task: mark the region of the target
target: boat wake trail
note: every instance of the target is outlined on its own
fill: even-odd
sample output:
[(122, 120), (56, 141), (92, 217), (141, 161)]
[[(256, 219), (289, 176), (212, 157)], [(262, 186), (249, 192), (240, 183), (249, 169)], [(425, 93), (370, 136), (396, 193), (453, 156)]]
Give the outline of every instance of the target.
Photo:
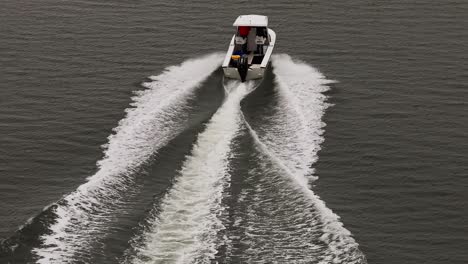
[[(211, 117), (197, 137), (190, 154), (183, 159), (178, 158), (177, 168), (182, 167), (176, 174), (170, 187), (162, 198), (158, 195), (142, 222), (138, 216), (132, 223), (141, 222), (140, 229), (135, 233), (128, 231), (126, 238), (132, 236), (129, 246), (123, 245), (119, 248), (118, 255), (127, 247), (119, 261), (126, 264), (167, 263), (330, 263), (363, 264), (367, 261), (352, 236), (339, 219), (311, 189), (311, 183), (317, 180), (312, 165), (317, 161), (324, 127), (322, 116), (329, 105), (324, 94), (329, 88), (330, 81), (314, 68), (304, 63), (294, 61), (287, 55), (277, 55), (272, 57), (275, 80), (273, 87), (268, 84), (259, 86), (274, 90), (261, 95), (261, 88), (252, 93), (257, 83), (226, 82), (224, 102)], [(40, 238), (42, 244), (32, 250), (38, 263), (94, 263), (96, 259), (112, 262), (105, 250), (121, 219), (141, 194), (148, 194), (141, 189), (144, 168), (172, 140), (190, 127), (189, 115), (194, 109), (190, 102), (194, 99), (197, 89), (220, 65), (220, 54), (212, 54), (204, 57), (187, 61), (178, 66), (170, 67), (144, 84), (146, 90), (137, 92), (125, 118), (121, 120), (105, 146), (104, 158), (97, 163), (98, 171), (72, 193), (65, 196), (48, 210), (53, 220), (48, 224), (46, 232)], [(244, 111), (244, 106), (256, 111)], [(153, 187), (147, 187), (151, 196)]]
[(223, 244), (223, 237), (219, 237), (219, 231), (225, 229), (221, 216), (225, 209), (222, 204), (223, 193), (229, 184), (229, 160), (231, 153), (231, 143), (236, 136), (242, 123), (240, 112), (240, 100), (254, 88), (252, 83), (229, 82), (226, 87), (227, 97), (222, 105), (207, 124), (204, 131), (200, 133), (190, 155), (186, 159), (171, 189), (154, 209), (150, 218), (146, 223), (147, 227), (138, 242), (134, 244), (130, 254), (123, 262), (128, 263), (208, 263), (216, 256), (218, 244)]
[[(181, 131), (185, 128), (187, 103), (198, 85), (220, 66), (220, 54), (213, 54), (205, 57), (186, 61), (180, 65), (167, 68), (161, 75), (151, 77), (152, 81), (144, 84), (146, 90), (137, 92), (133, 99), (132, 107), (126, 110), (126, 117), (120, 121), (118, 127), (114, 129), (115, 133), (108, 137), (108, 144), (104, 146), (104, 158), (97, 163), (98, 171), (72, 193), (66, 196), (52, 208), (56, 216), (55, 221), (49, 226), (47, 234), (41, 237), (42, 245), (32, 250), (39, 258), (38, 263), (70, 263), (79, 260), (83, 262), (89, 259), (90, 249), (104, 247), (99, 241), (106, 233), (108, 224), (112, 221), (116, 211), (121, 203), (124, 196), (129, 196), (135, 191), (132, 184), (135, 175), (141, 165), (146, 162)], [(223, 146), (213, 145), (222, 149)]]
[(324, 124), (321, 119), (327, 107), (326, 96), (322, 93), (329, 89), (327, 85), (331, 82), (315, 69), (307, 64), (293, 61), (288, 55), (275, 55), (273, 59), (273, 71), (276, 77), (275, 82), (276, 103), (269, 112), (264, 114), (261, 121), (246, 125), (256, 145), (257, 153), (253, 159), (254, 167), (250, 170), (246, 179), (247, 186), (256, 185), (251, 188), (245, 188), (239, 198), (239, 208), (245, 207), (245, 213), (239, 216), (234, 225), (236, 231), (228, 238), (241, 249), (240, 258), (245, 261), (311, 263), (366, 263), (365, 258), (351, 234), (343, 225), (340, 220), (310, 188), (310, 183), (316, 179), (312, 165), (318, 158), (317, 153), (323, 140), (322, 136)]

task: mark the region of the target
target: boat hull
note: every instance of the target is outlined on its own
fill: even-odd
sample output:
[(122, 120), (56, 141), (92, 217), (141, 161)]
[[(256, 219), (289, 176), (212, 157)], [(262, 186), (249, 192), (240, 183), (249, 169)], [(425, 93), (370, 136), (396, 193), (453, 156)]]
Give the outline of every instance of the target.
[[(265, 70), (266, 69), (262, 67), (252, 68), (252, 67), (247, 70), (247, 74), (245, 79), (246, 81), (250, 80), (259, 79), (263, 78)], [(225, 77), (233, 79), (236, 79), (241, 80), (241, 77), (237, 68), (233, 67), (224, 67), (223, 69)]]

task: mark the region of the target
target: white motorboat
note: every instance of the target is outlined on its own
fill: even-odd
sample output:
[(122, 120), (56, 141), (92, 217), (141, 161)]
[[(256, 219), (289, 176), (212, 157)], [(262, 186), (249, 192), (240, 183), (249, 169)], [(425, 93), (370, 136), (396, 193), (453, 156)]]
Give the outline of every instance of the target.
[(232, 25), (236, 27), (237, 31), (232, 38), (226, 55), (222, 65), (225, 77), (235, 79), (239, 79), (243, 82), (255, 79), (263, 78), (265, 70), (268, 65), (275, 44), (276, 38), (275, 32), (268, 27), (268, 17), (260, 15), (240, 15)]

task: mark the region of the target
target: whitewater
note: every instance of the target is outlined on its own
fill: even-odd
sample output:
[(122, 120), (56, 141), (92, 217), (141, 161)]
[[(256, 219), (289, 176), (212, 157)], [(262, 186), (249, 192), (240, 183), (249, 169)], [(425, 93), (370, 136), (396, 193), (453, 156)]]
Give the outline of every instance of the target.
[[(240, 260), (247, 262), (284, 262), (293, 261), (297, 263), (365, 263), (365, 257), (358, 248), (358, 244), (340, 220), (312, 190), (312, 183), (318, 179), (312, 165), (317, 161), (325, 125), (322, 118), (329, 105), (325, 94), (332, 82), (316, 69), (306, 63), (294, 60), (289, 55), (281, 54), (272, 57), (274, 102), (270, 111), (262, 112), (258, 122), (250, 123), (240, 104), (254, 90), (257, 84), (229, 81), (224, 86), (226, 99), (197, 136), (192, 148), (163, 198), (155, 201), (140, 224), (141, 229), (135, 233), (119, 262), (129, 264), (160, 263), (209, 263), (220, 257), (219, 247), (226, 247), (226, 263), (236, 263), (229, 257), (237, 245), (242, 245)], [(65, 196), (51, 207), (56, 219), (48, 226), (48, 232), (41, 236), (41, 245), (33, 249), (38, 259), (37, 263), (66, 263), (91, 260), (90, 252), (95, 248), (104, 246), (99, 240), (108, 233), (109, 223), (115, 220), (115, 214), (124, 207), (127, 198), (139, 192), (134, 182), (142, 165), (156, 158), (158, 151), (187, 128), (189, 103), (197, 89), (220, 65), (221, 54), (212, 54), (189, 60), (177, 66), (168, 67), (165, 71), (144, 84), (147, 89), (136, 92), (131, 105), (104, 147), (104, 157), (97, 164), (99, 170), (73, 192)], [(253, 140), (252, 167), (245, 175), (231, 175), (233, 159), (237, 157), (233, 147), (234, 138), (248, 136)], [(224, 216), (231, 205), (223, 202), (234, 176), (244, 178), (246, 184), (233, 208), (236, 212), (234, 224)]]
[(97, 163), (98, 171), (86, 182), (53, 206), (56, 217), (55, 221), (49, 228), (50, 232), (41, 237), (42, 245), (32, 250), (39, 258), (38, 263), (64, 263), (71, 262), (78, 256), (86, 258), (95, 240), (106, 233), (107, 223), (112, 220), (113, 214), (119, 207), (119, 201), (123, 196), (132, 194), (132, 181), (139, 166), (150, 159), (162, 147), (183, 130), (186, 123), (184, 112), (187, 108), (186, 104), (198, 86), (202, 82), (215, 70), (219, 67), (221, 61), (219, 54), (212, 54), (204, 57), (186, 61), (180, 65), (169, 67), (160, 75), (150, 77), (151, 81), (144, 83), (146, 90), (136, 92), (130, 108), (126, 109), (126, 117), (120, 121), (113, 134), (108, 137), (108, 143), (104, 147), (104, 158)]
[[(289, 55), (282, 54), (273, 56), (273, 71), (275, 79), (276, 104), (270, 113), (264, 116), (262, 124), (246, 124), (259, 152), (254, 175), (250, 175), (248, 179), (262, 175), (256, 182), (254, 190), (245, 189), (240, 201), (247, 204), (246, 216), (237, 220), (237, 225), (242, 225), (247, 235), (243, 242), (251, 245), (247, 249), (245, 258), (249, 261), (295, 261), (299, 263), (364, 263), (365, 258), (351, 234), (342, 224), (338, 215), (332, 212), (312, 190), (311, 182), (317, 180), (312, 165), (318, 160), (318, 152), (323, 141), (324, 124), (322, 117), (329, 105), (324, 94), (329, 88), (328, 84), (334, 82), (326, 79), (318, 70), (303, 62), (294, 61)], [(259, 216), (262, 212), (266, 215), (265, 219)]]
[(229, 159), (231, 151), (231, 142), (238, 132), (241, 123), (240, 106), (241, 99), (252, 90), (252, 83), (242, 84), (231, 82), (226, 85), (227, 98), (221, 107), (213, 116), (202, 133), (198, 137), (191, 154), (186, 160), (172, 188), (164, 198), (159, 208), (159, 214), (154, 216), (150, 221), (150, 226), (143, 235), (143, 242), (135, 250), (138, 254), (132, 259), (125, 262), (134, 263), (207, 263), (214, 258), (220, 243), (218, 235), (219, 231), (225, 229), (222, 221), (219, 217), (224, 209), (221, 203), (224, 191), (229, 182)]

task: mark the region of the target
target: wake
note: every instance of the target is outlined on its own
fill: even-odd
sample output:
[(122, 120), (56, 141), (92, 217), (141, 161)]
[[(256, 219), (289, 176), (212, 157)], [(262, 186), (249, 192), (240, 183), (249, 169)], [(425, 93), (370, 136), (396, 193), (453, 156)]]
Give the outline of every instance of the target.
[(215, 258), (219, 244), (225, 243), (218, 236), (219, 231), (226, 229), (220, 216), (225, 209), (222, 204), (223, 193), (229, 182), (229, 160), (231, 152), (231, 143), (238, 132), (242, 121), (240, 111), (240, 102), (252, 89), (252, 83), (242, 84), (231, 82), (226, 86), (227, 97), (224, 103), (213, 116), (202, 133), (200, 133), (191, 153), (187, 158), (172, 188), (163, 199), (160, 205), (154, 209), (151, 219), (147, 222), (149, 226), (143, 234), (140, 244), (133, 244), (135, 256), (127, 256), (126, 263), (206, 263)]
[(213, 54), (208, 56), (187, 61), (178, 66), (169, 67), (160, 75), (151, 77), (152, 81), (144, 84), (147, 90), (136, 92), (130, 108), (126, 109), (126, 117), (120, 121), (113, 134), (108, 137), (108, 144), (104, 146), (104, 158), (97, 163), (98, 171), (72, 193), (64, 197), (55, 206), (56, 220), (49, 227), (49, 232), (41, 237), (42, 245), (32, 250), (39, 258), (38, 263), (68, 263), (76, 261), (76, 257), (89, 258), (90, 249), (96, 246), (96, 240), (105, 235), (108, 227), (124, 196), (132, 195), (134, 175), (141, 165), (147, 161), (180, 132), (184, 129), (186, 122), (184, 112), (187, 108), (187, 102), (193, 94), (197, 86), (220, 66), (220, 54)]
[[(212, 117), (198, 137), (191, 152), (164, 198), (155, 205), (145, 223), (143, 233), (134, 236), (128, 251), (124, 253), (123, 263), (141, 264), (146, 263), (208, 263), (216, 259), (220, 247), (226, 245), (228, 255), (235, 239), (240, 240), (245, 250), (240, 257), (248, 262), (345, 263), (364, 263), (365, 259), (349, 231), (345, 229), (339, 219), (311, 189), (310, 184), (317, 179), (312, 166), (318, 159), (317, 153), (323, 140), (323, 115), (328, 106), (324, 92), (328, 90), (330, 81), (314, 68), (304, 63), (294, 61), (287, 55), (275, 55), (273, 59), (277, 103), (270, 113), (264, 116), (262, 124), (249, 124), (244, 118), (240, 105), (242, 99), (254, 89), (253, 83), (229, 82), (226, 87), (226, 98), (222, 105)], [(144, 84), (149, 89), (135, 93), (132, 104), (105, 146), (104, 157), (98, 164), (98, 171), (73, 192), (54, 205), (55, 221), (49, 227), (49, 232), (41, 237), (42, 245), (32, 250), (39, 258), (38, 263), (68, 263), (89, 260), (91, 251), (104, 246), (100, 239), (106, 236), (118, 210), (124, 208), (125, 198), (137, 192), (134, 182), (139, 168), (187, 126), (188, 103), (198, 85), (219, 67), (221, 55), (214, 54), (201, 58), (187, 61), (178, 66), (169, 67), (161, 75), (151, 77), (152, 81)], [(246, 186), (242, 192), (239, 204), (245, 205), (246, 213), (238, 218), (234, 225), (242, 227), (243, 234), (231, 234), (224, 215), (229, 205), (222, 202), (230, 183), (230, 160), (233, 156), (232, 143), (243, 127), (247, 128), (258, 152), (254, 163), (256, 168), (247, 173)]]
[[(257, 247), (256, 242), (249, 242), (252, 246), (246, 251), (257, 261), (261, 259), (266, 261), (299, 258), (295, 261), (314, 261), (322, 263), (357, 263), (366, 262), (350, 232), (344, 228), (340, 220), (310, 188), (310, 183), (317, 179), (311, 166), (318, 160), (317, 153), (323, 140), (322, 136), (324, 124), (321, 119), (327, 107), (326, 97), (323, 93), (330, 88), (326, 85), (331, 82), (315, 69), (305, 63), (295, 62), (287, 55), (275, 55), (273, 59), (273, 69), (276, 79), (277, 104), (273, 112), (265, 118), (264, 126), (259, 125), (259, 131), (254, 130), (251, 125), (247, 123), (249, 131), (261, 154), (258, 161), (258, 169), (264, 176), (277, 174), (271, 167), (271, 161), (290, 181), (274, 177), (270, 179), (260, 179), (256, 190), (242, 193), (250, 201), (247, 218), (244, 224), (253, 241), (264, 240), (267, 245)], [(261, 222), (258, 215), (268, 207), (266, 214), (271, 216)], [(285, 252), (271, 251), (267, 248), (288, 248)], [(280, 240), (271, 239), (280, 235)], [(257, 219), (254, 223), (250, 219)], [(308, 244), (315, 240), (315, 244)], [(270, 192), (276, 193), (273, 197)]]

